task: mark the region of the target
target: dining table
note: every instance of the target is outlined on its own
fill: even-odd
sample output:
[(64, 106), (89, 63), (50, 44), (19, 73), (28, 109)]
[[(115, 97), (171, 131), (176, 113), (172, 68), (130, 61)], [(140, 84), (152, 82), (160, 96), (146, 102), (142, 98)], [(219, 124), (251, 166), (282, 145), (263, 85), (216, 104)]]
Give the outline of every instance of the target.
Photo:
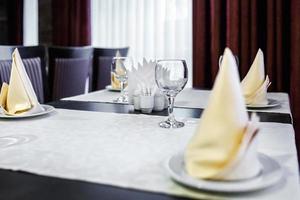
[[(269, 156), (281, 165), (283, 174), (281, 179), (273, 186), (252, 191), (230, 192), (217, 192), (197, 189), (183, 185), (173, 180), (167, 170), (168, 160), (171, 156), (179, 152), (183, 152), (187, 144), (193, 135), (209, 99), (210, 90), (186, 88), (176, 97), (174, 112), (177, 119), (185, 123), (184, 128), (172, 129), (162, 129), (157, 124), (168, 116), (167, 109), (146, 114), (134, 109), (133, 105), (113, 102), (121, 93), (105, 89), (48, 103), (56, 109), (52, 112), (43, 116), (20, 119), (0, 119), (0, 200), (51, 200), (55, 199), (74, 200), (78, 199), (91, 200), (97, 199), (138, 200), (215, 199), (300, 199), (299, 168), (293, 123), (288, 94), (284, 93), (268, 93), (268, 98), (277, 100), (280, 105), (268, 108), (254, 107), (246, 108), (250, 116), (254, 111), (260, 117), (260, 126), (258, 136), (258, 152)], [(17, 141), (9, 145), (1, 145), (1, 138), (6, 138)]]

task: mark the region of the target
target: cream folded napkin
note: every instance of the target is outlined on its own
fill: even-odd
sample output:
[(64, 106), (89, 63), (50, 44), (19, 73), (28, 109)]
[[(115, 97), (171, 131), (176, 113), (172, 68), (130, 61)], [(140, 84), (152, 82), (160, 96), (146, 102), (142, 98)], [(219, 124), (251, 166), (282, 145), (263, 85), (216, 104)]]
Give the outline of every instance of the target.
[(18, 115), (41, 112), (45, 109), (40, 105), (38, 101), (30, 80), (26, 72), (20, 56), (18, 50), (19, 49), (15, 49), (12, 55), (12, 64), (10, 77), (10, 81), (9, 85), (4, 82), (1, 89), (0, 98), (0, 103), (1, 109), (4, 114), (11, 115)]
[(204, 179), (223, 180), (234, 180), (252, 177), (258, 174), (260, 170), (260, 164), (256, 155), (256, 135), (258, 128), (258, 120), (256, 116), (252, 116), (252, 120), (250, 122), (246, 109), (245, 104), (240, 85), (240, 81), (235, 59), (231, 51), (226, 47), (223, 59), (209, 99), (208, 105), (203, 113), (198, 126), (194, 135), (187, 146), (185, 153), (185, 164), (187, 173), (196, 178)]
[(264, 57), (263, 52), (259, 49), (252, 65), (244, 79), (242, 80), (241, 85), (244, 97), (247, 105), (266, 105), (268, 104), (267, 95), (267, 90), (270, 85), (269, 77), (265, 76), (264, 61)]

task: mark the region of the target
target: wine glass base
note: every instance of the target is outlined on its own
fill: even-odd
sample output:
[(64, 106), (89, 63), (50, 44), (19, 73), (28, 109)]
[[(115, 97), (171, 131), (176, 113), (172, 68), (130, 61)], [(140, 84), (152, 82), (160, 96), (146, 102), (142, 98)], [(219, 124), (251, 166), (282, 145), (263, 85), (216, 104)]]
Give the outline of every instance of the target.
[(119, 97), (116, 99), (112, 101), (115, 103), (128, 103), (128, 98), (123, 96)]
[(176, 121), (172, 121), (172, 122), (168, 120), (167, 121), (163, 121), (159, 123), (159, 126), (163, 128), (179, 128), (184, 127), (184, 123), (182, 122)]

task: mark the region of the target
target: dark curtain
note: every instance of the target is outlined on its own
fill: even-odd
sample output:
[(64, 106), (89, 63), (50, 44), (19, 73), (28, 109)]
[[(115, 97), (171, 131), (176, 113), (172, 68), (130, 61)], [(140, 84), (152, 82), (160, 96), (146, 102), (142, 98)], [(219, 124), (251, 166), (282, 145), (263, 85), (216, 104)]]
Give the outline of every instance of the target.
[(272, 83), (269, 91), (288, 92), (290, 95), (297, 141), (300, 148), (300, 137), (296, 133), (300, 134), (300, 102), (300, 1), (296, 0), (221, 0), (193, 0), (193, 86), (197, 88), (211, 88), (218, 69), (218, 59), (227, 45), (238, 57), (240, 62), (239, 68), (242, 79), (245, 76), (259, 48), (263, 50), (265, 58), (266, 73), (269, 75)]
[(291, 34), (290, 43), (290, 61), (289, 65), (290, 69), (290, 90), (292, 107), (294, 120), (294, 126), (296, 129), (296, 135), (298, 151), (298, 157), (300, 154), (300, 11), (300, 1), (296, 0), (292, 0), (291, 9), (291, 23), (290, 36)]
[(7, 9), (7, 44), (10, 45), (23, 45), (23, 0), (6, 0)]
[(91, 0), (52, 0), (52, 13), (53, 35), (53, 45), (68, 46), (81, 46), (90, 45), (91, 43)]

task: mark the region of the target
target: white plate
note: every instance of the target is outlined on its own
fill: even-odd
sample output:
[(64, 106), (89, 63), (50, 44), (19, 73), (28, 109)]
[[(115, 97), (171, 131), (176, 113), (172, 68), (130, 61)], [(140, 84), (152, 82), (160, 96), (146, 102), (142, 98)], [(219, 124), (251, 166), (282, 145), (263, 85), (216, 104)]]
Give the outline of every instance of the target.
[(280, 105), (280, 102), (274, 99), (268, 99), (268, 104), (266, 105), (247, 105), (246, 104), (247, 108), (253, 109), (257, 109), (270, 108), (276, 107)]
[(111, 85), (107, 85), (105, 88), (110, 91), (119, 92), (120, 92), (120, 89), (113, 88)]
[(41, 104), (43, 105), (41, 105), (44, 109), (44, 111), (38, 113), (34, 113), (21, 115), (11, 116), (12, 115), (7, 115), (0, 113), (0, 118), (5, 119), (14, 119), (27, 118), (39, 116), (47, 114), (54, 111), (56, 109), (53, 106)]
[(281, 166), (277, 162), (271, 158), (263, 154), (258, 155), (263, 168), (259, 175), (255, 177), (249, 179), (234, 181), (217, 181), (198, 179), (189, 176), (185, 170), (183, 155), (181, 152), (181, 154), (177, 154), (173, 156), (168, 160), (167, 169), (172, 179), (179, 183), (192, 188), (206, 191), (225, 192), (246, 192), (253, 191), (266, 188), (275, 184), (281, 179), (283, 174)]

